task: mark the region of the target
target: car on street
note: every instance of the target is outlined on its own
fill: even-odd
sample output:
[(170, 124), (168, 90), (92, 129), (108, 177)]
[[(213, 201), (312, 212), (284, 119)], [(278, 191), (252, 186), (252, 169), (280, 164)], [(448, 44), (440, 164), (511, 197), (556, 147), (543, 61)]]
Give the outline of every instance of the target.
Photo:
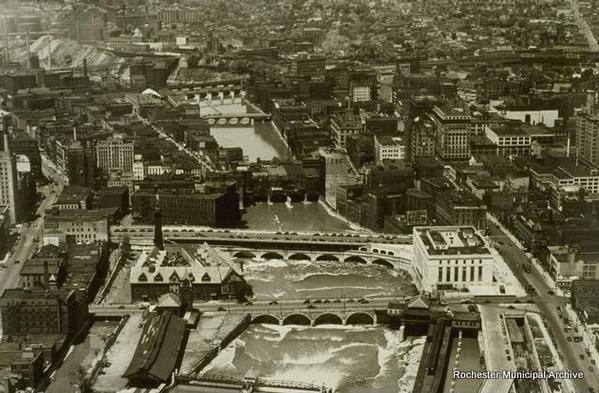
[(306, 304), (310, 304), (311, 302), (311, 300), (309, 299), (305, 299), (303, 303)]
[(316, 307), (314, 305), (310, 304), (305, 308), (310, 309), (315, 309)]
[(270, 305), (278, 305), (278, 302), (275, 300), (271, 301), (267, 304)]
[(580, 360), (584, 360), (585, 358), (584, 354), (580, 354), (579, 356)]
[(572, 337), (570, 336), (568, 336), (567, 339), (568, 342), (572, 342)]

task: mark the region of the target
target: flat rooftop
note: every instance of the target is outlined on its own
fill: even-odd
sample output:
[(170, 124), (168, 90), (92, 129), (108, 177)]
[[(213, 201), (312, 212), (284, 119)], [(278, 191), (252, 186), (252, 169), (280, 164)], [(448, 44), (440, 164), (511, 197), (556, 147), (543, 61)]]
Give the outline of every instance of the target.
[(414, 227), (414, 237), (420, 239), (424, 245), (429, 256), (449, 255), (470, 255), (474, 254), (483, 255), (491, 255), (489, 248), (479, 232), (474, 227), (468, 226), (440, 226), (436, 227)]

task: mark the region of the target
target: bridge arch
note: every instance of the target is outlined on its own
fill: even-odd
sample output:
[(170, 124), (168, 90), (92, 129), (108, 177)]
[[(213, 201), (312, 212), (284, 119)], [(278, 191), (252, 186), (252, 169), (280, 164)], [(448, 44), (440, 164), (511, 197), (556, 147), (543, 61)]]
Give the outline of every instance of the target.
[(294, 253), (289, 256), (288, 259), (291, 260), (311, 260), (312, 258), (308, 255), (304, 253), (298, 252), (299, 253)]
[(374, 318), (371, 314), (364, 312), (355, 312), (351, 314), (346, 318), (346, 324), (349, 325), (374, 325), (375, 323), (375, 316)]
[(252, 259), (256, 257), (257, 256), (253, 253), (249, 251), (239, 251), (232, 255), (235, 258)]
[(267, 252), (262, 255), (262, 258), (267, 260), (274, 259), (284, 259), (283, 255), (280, 254), (275, 252)]
[(374, 264), (390, 268), (394, 268), (395, 266), (390, 262), (384, 259), (376, 259), (371, 262)]
[(261, 324), (274, 324), (278, 325), (280, 324), (280, 320), (276, 317), (272, 315), (268, 314), (262, 314), (264, 315), (259, 315), (255, 317), (252, 321), (252, 323)]
[(366, 247), (360, 247), (359, 250), (365, 252), (369, 251), (368, 250), (368, 248)]
[(343, 320), (342, 319), (339, 315), (332, 313), (325, 313), (318, 315), (314, 320), (313, 326), (314, 325), (315, 326), (325, 324), (339, 324), (337, 325), (343, 324)]
[(337, 256), (330, 254), (321, 254), (323, 255), (319, 255), (316, 259), (316, 261), (328, 261), (339, 262), (339, 258)]
[(303, 325), (310, 326), (312, 321), (311, 320), (307, 315), (299, 313), (295, 313), (289, 315), (284, 318), (282, 324), (285, 325)]
[(364, 264), (368, 263), (366, 262), (368, 261), (361, 257), (356, 255), (351, 255), (353, 256), (349, 256), (344, 259), (344, 262), (351, 262)]

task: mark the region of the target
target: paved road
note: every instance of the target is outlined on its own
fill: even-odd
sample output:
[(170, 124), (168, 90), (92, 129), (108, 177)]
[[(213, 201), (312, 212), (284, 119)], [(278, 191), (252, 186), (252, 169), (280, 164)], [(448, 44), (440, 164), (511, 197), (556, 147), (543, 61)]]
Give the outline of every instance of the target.
[(39, 216), (35, 221), (28, 223), (24, 223), (21, 227), (20, 233), (20, 238), (15, 247), (13, 253), (7, 262), (6, 269), (0, 270), (0, 295), (7, 288), (12, 288), (16, 286), (18, 282), (20, 271), (24, 261), (30, 258), (33, 253), (41, 243), (43, 224), (44, 211), (53, 203), (60, 187), (47, 186), (42, 189), (44, 198), (40, 203), (37, 212)]
[(599, 388), (599, 375), (595, 366), (591, 372), (590, 361), (586, 355), (584, 360), (579, 359), (579, 355), (584, 353), (584, 344), (566, 341), (569, 334), (564, 333), (563, 321), (559, 317), (557, 307), (566, 303), (566, 299), (550, 295), (549, 292), (552, 288), (544, 281), (535, 269), (531, 269), (531, 273), (526, 273), (522, 267), (528, 260), (525, 254), (494, 224), (489, 223), (490, 233), (494, 240), (503, 243), (498, 245), (499, 251), (520, 282), (526, 287), (530, 283), (538, 293), (531, 298), (539, 309), (555, 338), (558, 350), (563, 356), (562, 362), (567, 369), (574, 370), (581, 370), (585, 372), (585, 380), (573, 380), (577, 393), (588, 392), (590, 387)]
[(590, 50), (595, 51), (599, 50), (599, 45), (589, 25), (586, 21), (583, 16), (580, 12), (580, 7), (577, 0), (570, 0), (570, 4), (574, 18), (578, 24), (581, 31), (585, 36), (589, 45)]

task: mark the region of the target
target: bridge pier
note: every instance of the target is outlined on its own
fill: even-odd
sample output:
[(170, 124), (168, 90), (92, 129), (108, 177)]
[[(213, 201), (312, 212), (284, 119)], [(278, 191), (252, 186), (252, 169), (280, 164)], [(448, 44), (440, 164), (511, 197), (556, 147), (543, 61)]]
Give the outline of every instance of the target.
[(224, 105), (224, 92), (222, 91), (219, 92), (219, 96), (221, 104), (222, 105)]

